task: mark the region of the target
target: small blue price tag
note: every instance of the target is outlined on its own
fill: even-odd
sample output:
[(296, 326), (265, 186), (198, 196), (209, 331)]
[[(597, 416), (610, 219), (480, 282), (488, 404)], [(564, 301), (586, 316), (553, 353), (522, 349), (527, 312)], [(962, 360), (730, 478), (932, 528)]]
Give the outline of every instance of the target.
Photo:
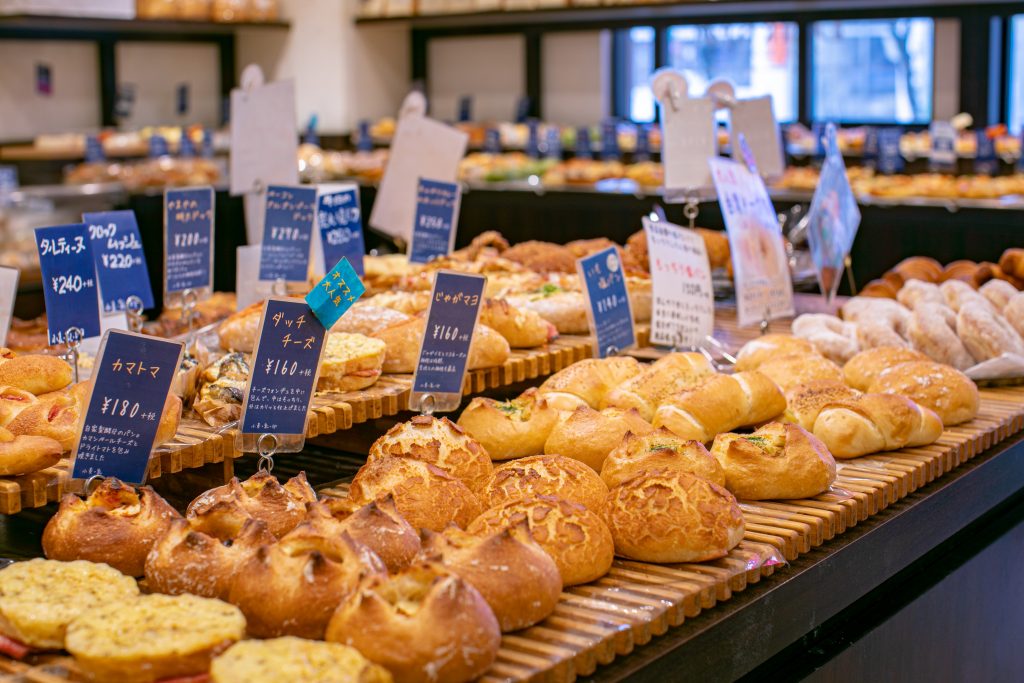
[(202, 132), (202, 141), (200, 153), (202, 158), (211, 159), (214, 157), (215, 149), (214, 151), (213, 137), (212, 132), (208, 129), (204, 128)]
[(142, 247), (139, 229), (134, 212), (130, 210), (83, 214), (95, 263), (104, 314), (126, 310), (126, 300), (133, 295), (140, 298), (144, 308), (153, 308), (154, 302), (145, 256)]
[(554, 125), (549, 125), (545, 130), (545, 144), (544, 157), (551, 158), (560, 160), (562, 156), (561, 137), (560, 127)]
[(755, 176), (759, 176), (755, 157), (743, 133), (738, 133), (738, 144), (740, 148), (741, 156), (748, 171)]
[(524, 123), (529, 116), (531, 101), (529, 96), (522, 96), (517, 100), (514, 121), (517, 123)]
[(148, 153), (149, 158), (156, 158), (170, 155), (167, 141), (162, 135), (154, 134), (149, 138)]
[(166, 189), (164, 205), (165, 235), (164, 290), (166, 294), (212, 287), (213, 269), (212, 262), (214, 227), (214, 197), (213, 188)]
[(934, 121), (930, 127), (931, 148), (930, 153), (930, 166), (933, 171), (951, 172), (955, 170), (958, 158), (955, 147), (957, 135), (956, 130), (949, 121)]
[(316, 215), (316, 187), (289, 187), (272, 185), (267, 188), (264, 230), (261, 253), (259, 279), (265, 281), (283, 280), (291, 282), (305, 281), (308, 275), (312, 230)]
[(90, 397), (73, 458), (72, 477), (82, 479), (94, 476), (114, 477), (132, 484), (143, 484), (166, 400), (183, 352), (183, 343), (117, 330), (109, 330), (104, 337), (95, 366)]
[(179, 146), (179, 156), (182, 158), (194, 158), (196, 155), (196, 151), (195, 146), (186, 128), (182, 128), (181, 130)]
[(609, 247), (577, 261), (577, 269), (584, 284), (588, 303), (588, 316), (596, 341), (595, 354), (601, 358), (616, 354), (635, 344), (634, 323), (625, 281), (624, 271), (616, 248)]
[(866, 165), (874, 167), (877, 163), (879, 155), (879, 132), (877, 128), (873, 126), (866, 126), (863, 148), (863, 160)]
[(902, 172), (904, 165), (904, 161), (900, 149), (900, 143), (902, 136), (902, 128), (886, 128), (879, 131), (878, 144), (878, 160), (877, 169), (881, 174), (890, 175)]
[(96, 163), (104, 161), (106, 157), (103, 147), (98, 137), (94, 135), (90, 135), (86, 137), (85, 146), (85, 161), (88, 163)]
[(602, 125), (601, 158), (609, 160), (618, 159), (620, 155), (617, 133), (617, 125), (614, 120), (605, 120)]
[(437, 398), (445, 396), (460, 396), (467, 367), (470, 347), (477, 323), (486, 280), (483, 276), (461, 274), (448, 271), (438, 271), (435, 278), (426, 325), (413, 382), (413, 397), (409, 405), (416, 406), (415, 398), (416, 394), (429, 394)]
[(348, 260), (355, 272), (361, 277), (364, 273), (363, 261), (365, 252), (365, 245), (361, 217), (358, 188), (352, 186), (338, 191), (322, 191), (317, 200), (317, 210), (316, 214), (325, 268), (330, 268), (344, 258)]
[(634, 155), (634, 160), (638, 162), (649, 161), (651, 156), (650, 137), (650, 131), (647, 125), (638, 125), (636, 131), (636, 145)]
[(581, 159), (591, 159), (593, 155), (590, 136), (590, 129), (585, 126), (579, 126), (576, 131), (575, 151), (574, 156)]
[(356, 140), (356, 149), (360, 152), (369, 152), (373, 151), (373, 141), (370, 132), (370, 123), (366, 120), (360, 120), (358, 124)]
[(409, 255), (410, 263), (426, 263), (437, 257), (444, 256), (451, 252), (458, 220), (461, 192), (458, 184), (420, 178), (418, 184), (415, 217)]
[(531, 158), (537, 158), (540, 156), (539, 131), (539, 122), (535, 119), (531, 119), (527, 122), (528, 134), (524, 153)]
[(7, 206), (10, 202), (10, 197), (18, 188), (19, 184), (17, 167), (8, 165), (0, 165), (0, 207)]
[(495, 128), (488, 128), (485, 133), (485, 137), (483, 151), (490, 154), (499, 154), (502, 150), (499, 130)]
[(472, 121), (472, 96), (463, 96), (459, 98), (457, 121), (461, 123)]
[[(239, 436), (267, 434), (305, 436), (308, 411), (317, 380), (320, 359), (324, 346), (326, 330), (304, 301), (292, 299), (269, 298), (264, 305), (252, 369), (247, 386)], [(294, 452), (302, 448), (290, 448), (284, 440), (278, 442), (277, 450)], [(240, 450), (250, 451), (247, 443)]]
[(974, 170), (976, 174), (991, 175), (996, 175), (999, 167), (994, 141), (983, 129), (976, 132), (977, 139), (976, 154), (974, 162)]
[(101, 332), (94, 260), (84, 224), (69, 225), (35, 229), (35, 237), (39, 254), (45, 304), (47, 313), (48, 341), (52, 345), (65, 343), (67, 331), (71, 328), (80, 328), (82, 339), (98, 336)]
[(343, 256), (308, 295), (304, 299), (325, 328), (329, 330), (355, 302), (365, 293), (365, 287), (347, 259)]

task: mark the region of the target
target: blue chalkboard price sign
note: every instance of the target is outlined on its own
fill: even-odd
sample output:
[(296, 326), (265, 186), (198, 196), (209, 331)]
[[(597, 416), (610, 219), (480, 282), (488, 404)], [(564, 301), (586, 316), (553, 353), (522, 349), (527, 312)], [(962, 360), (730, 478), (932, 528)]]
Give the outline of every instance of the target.
[(625, 281), (624, 271), (617, 251), (613, 246), (576, 261), (577, 268), (584, 287), (588, 303), (588, 316), (592, 332), (596, 338), (595, 354), (601, 358), (616, 354), (635, 344), (634, 323)]
[(47, 314), (48, 340), (51, 345), (65, 343), (68, 330), (75, 327), (79, 330), (82, 339), (100, 335), (100, 314), (94, 260), (85, 224), (69, 225), (35, 229), (35, 235), (40, 261), (44, 298)]
[(197, 188), (169, 189), (165, 192), (164, 212), (165, 234), (164, 290), (166, 305), (175, 302), (180, 294), (186, 290), (212, 290), (214, 227), (214, 195), (212, 187)]
[(127, 210), (83, 214), (95, 263), (104, 314), (126, 310), (126, 301), (131, 296), (138, 296), (145, 308), (153, 308), (154, 300), (139, 229), (134, 212)]
[(346, 258), (360, 278), (364, 273), (363, 260), (365, 252), (365, 244), (361, 216), (358, 189), (355, 184), (334, 190), (322, 190), (317, 200), (317, 211), (316, 215), (324, 258), (325, 271), (332, 269), (342, 258)]
[(420, 179), (417, 187), (416, 209), (411, 243), (409, 251), (409, 261), (415, 263), (426, 263), (435, 258), (449, 254), (453, 245), (458, 218), (461, 195), (459, 184), (425, 179)]
[(313, 187), (272, 186), (267, 189), (266, 198), (265, 219), (260, 261), (259, 279), (265, 281), (282, 280), (292, 282), (305, 281), (308, 275), (312, 230), (316, 216), (317, 192)]
[(94, 476), (114, 477), (133, 484), (143, 484), (150, 457), (173, 379), (181, 360), (184, 344), (118, 330), (109, 330), (102, 341), (94, 370), (91, 392), (73, 458), (72, 477), (87, 478)]

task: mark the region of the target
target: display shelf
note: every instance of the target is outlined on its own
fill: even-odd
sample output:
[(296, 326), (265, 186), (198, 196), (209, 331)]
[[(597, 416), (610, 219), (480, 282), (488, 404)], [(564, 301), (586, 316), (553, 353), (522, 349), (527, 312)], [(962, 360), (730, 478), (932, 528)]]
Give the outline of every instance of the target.
[(232, 35), (239, 29), (261, 28), (270, 29), (288, 29), (291, 25), (285, 21), (259, 22), (217, 22), (207, 21), (124, 19), (22, 14), (0, 15), (0, 32), (8, 34), (58, 35), (68, 37), (92, 38), (102, 34), (106, 37), (127, 38), (144, 36), (153, 37), (175, 37)]

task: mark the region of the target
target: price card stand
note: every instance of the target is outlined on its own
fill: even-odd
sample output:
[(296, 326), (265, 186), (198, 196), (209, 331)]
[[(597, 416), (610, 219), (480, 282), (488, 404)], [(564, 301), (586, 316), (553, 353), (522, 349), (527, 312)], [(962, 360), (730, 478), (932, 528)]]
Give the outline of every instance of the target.
[(609, 247), (577, 261), (577, 269), (588, 303), (587, 309), (589, 324), (595, 340), (595, 357), (602, 358), (614, 355), (635, 345), (636, 341), (633, 317), (625, 281), (625, 275), (616, 247)]
[(739, 136), (743, 135), (758, 162), (758, 167), (762, 177), (769, 179), (781, 177), (785, 170), (783, 151), (778, 125), (773, 112), (771, 98), (767, 96), (745, 100), (737, 100), (731, 103), (726, 99), (721, 100), (730, 108), (732, 158), (741, 159)]
[(472, 339), (477, 326), (486, 280), (484, 276), (463, 274), (440, 270), (435, 277), (425, 330), (420, 346), (409, 404), (410, 408), (429, 414), (435, 411), (451, 411), (459, 408)]
[(651, 76), (651, 87), (660, 105), (663, 129), (662, 142), (662, 157), (665, 168), (664, 195), (666, 203), (688, 202), (695, 197), (699, 198), (700, 188), (710, 187), (711, 180), (705, 159), (716, 155), (716, 143), (713, 102), (708, 98), (688, 98), (688, 83), (682, 74), (671, 69), (660, 69)]
[(360, 277), (364, 272), (365, 239), (363, 231), (358, 186), (351, 183), (344, 184), (318, 185), (317, 220), (319, 240), (314, 240), (314, 245), (320, 244), (319, 252), (321, 261), (318, 265), (321, 274), (330, 271), (342, 258), (346, 258)]
[(181, 308), (183, 322), (188, 329), (190, 346), (196, 319), (196, 303), (209, 297), (212, 291), (214, 259), (214, 191), (209, 187), (165, 189), (164, 200), (164, 308)]
[(426, 263), (434, 259), (451, 253), (455, 239), (461, 200), (461, 187), (457, 184), (422, 178), (417, 183), (416, 208), (412, 233), (408, 254), (410, 263)]
[(273, 293), (279, 296), (287, 295), (287, 282), (304, 283), (308, 281), (313, 228), (316, 219), (317, 191), (315, 187), (289, 187), (273, 185), (266, 190), (264, 233), (261, 244), (259, 280), (274, 282)]
[(142, 303), (144, 308), (153, 308), (154, 300), (140, 232), (134, 212), (130, 210), (125, 211), (91, 212), (83, 214), (83, 221), (87, 226), (89, 238), (95, 262), (103, 313), (107, 314), (126, 310), (128, 298), (133, 297)]

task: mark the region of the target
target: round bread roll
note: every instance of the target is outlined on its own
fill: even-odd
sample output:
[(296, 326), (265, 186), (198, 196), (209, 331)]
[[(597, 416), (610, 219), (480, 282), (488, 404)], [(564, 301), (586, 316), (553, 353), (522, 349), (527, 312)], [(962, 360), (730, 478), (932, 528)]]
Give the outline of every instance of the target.
[(357, 302), (341, 317), (334, 324), (331, 328), (332, 333), (336, 332), (357, 334), (372, 336), (389, 326), (404, 322), (410, 318), (407, 314), (389, 308)]
[(532, 538), (552, 557), (558, 569), (565, 587), (589, 582), (604, 576), (611, 567), (614, 551), (611, 533), (601, 517), (579, 504), (554, 496), (539, 496), (532, 499), (514, 500), (484, 512), (469, 525), (467, 532), (477, 535), (486, 535), (527, 522)]
[(557, 495), (567, 500), (578, 503), (599, 514), (603, 509), (608, 488), (594, 470), (578, 460), (558, 455), (538, 455), (511, 461), (498, 466), (480, 492), (483, 504), (488, 508), (500, 506), (507, 502), (542, 495)]
[(499, 401), (484, 397), (474, 397), (458, 419), (458, 424), (480, 443), (493, 460), (504, 460), (538, 454), (543, 452), (545, 442), (558, 421), (559, 412), (550, 406), (545, 398), (539, 395), (537, 388), (529, 388), (518, 397), (507, 401)]
[(1020, 292), (1010, 299), (1003, 312), (1007, 320), (1011, 325), (1020, 335), (1024, 336), (1024, 292)]
[(40, 651), (64, 649), (66, 629), (78, 616), (98, 606), (123, 604), (136, 598), (140, 592), (135, 580), (106, 565), (84, 561), (61, 562), (36, 558), (11, 564), (0, 571), (0, 635)]
[(906, 396), (918, 404), (934, 411), (947, 427), (973, 419), (979, 410), (980, 399), (977, 387), (966, 375), (947, 365), (928, 361), (915, 361), (900, 364), (882, 372), (869, 388), (870, 393), (893, 393)]
[(970, 285), (965, 282), (955, 279), (944, 281), (940, 286), (940, 290), (946, 301), (946, 305), (955, 312), (959, 312), (961, 308), (967, 305), (979, 305), (994, 310), (991, 304)]
[(73, 494), (67, 494), (62, 500), (57, 512), (46, 525), (42, 539), (42, 547), (47, 558), (66, 561), (81, 559), (108, 564), (129, 576), (143, 576), (146, 558), (156, 541), (165, 534), (173, 521), (180, 518), (179, 513), (150, 487), (146, 486), (136, 489), (113, 478), (106, 478), (84, 500)]
[(595, 471), (600, 471), (604, 460), (613, 449), (617, 447), (627, 433), (645, 434), (653, 430), (652, 426), (640, 416), (636, 409), (623, 410), (618, 408), (607, 408), (598, 412), (584, 405), (576, 408), (571, 415), (553, 428), (544, 446), (544, 452), (550, 454), (560, 454), (583, 462)]
[(559, 411), (571, 411), (581, 405), (586, 405), (598, 409), (610, 391), (641, 372), (642, 366), (635, 358), (624, 356), (614, 356), (603, 359), (586, 359), (575, 363), (552, 375), (540, 385), (539, 392), (547, 400), (549, 405)]
[(414, 528), (425, 528), (435, 531), (442, 531), (451, 521), (464, 528), (479, 514), (482, 508), (479, 499), (463, 482), (430, 463), (410, 458), (382, 455), (372, 459), (357, 472), (350, 486), (350, 498), (359, 503), (366, 504), (392, 493), (399, 512)]
[(157, 540), (145, 561), (145, 572), (147, 587), (150, 591), (175, 595), (189, 593), (200, 596), (227, 600), (232, 582), (241, 567), (250, 559), (260, 546), (276, 541), (265, 522), (252, 518), (231, 502), (222, 500), (207, 508), (199, 515), (184, 519), (173, 519), (165, 534)]
[(341, 681), (355, 683), (392, 683), (393, 678), (387, 670), (369, 661), (357, 649), (337, 643), (327, 643), (286, 636), (267, 640), (247, 640), (236, 643), (213, 660), (210, 669), (210, 683), (281, 683), (285, 681), (308, 683), (337, 683)]
[(732, 494), (720, 486), (685, 472), (654, 470), (639, 475), (614, 488), (610, 493), (606, 515), (617, 555), (639, 561), (661, 563), (700, 562), (723, 557), (743, 539), (744, 521), (738, 504)]
[(460, 426), (443, 417), (439, 418), (426, 415), (418, 415), (405, 422), (397, 424), (371, 445), (368, 454), (368, 463), (381, 456), (405, 457), (425, 462), (437, 467), (463, 482), (470, 490), (478, 491), (493, 471), (491, 459), (484, 447)]
[(0, 388), (0, 427), (5, 427), (26, 408), (37, 401), (35, 395), (28, 391), (14, 387), (4, 386)]
[(823, 380), (842, 381), (843, 375), (841, 368), (833, 362), (822, 356), (817, 355), (787, 354), (769, 360), (761, 365), (758, 370), (769, 378), (785, 392), (794, 387), (816, 380)]
[(0, 476), (14, 476), (27, 474), (38, 471), (57, 464), (60, 460), (63, 450), (60, 443), (50, 438), (41, 436), (15, 435), (5, 428), (0, 427)]
[(844, 363), (859, 351), (856, 327), (849, 322), (845, 322), (834, 316), (823, 314), (803, 314), (793, 320), (792, 329), (795, 336), (805, 339), (813, 344), (817, 352), (835, 363)]
[(82, 614), (67, 627), (66, 647), (88, 680), (98, 683), (151, 683), (162, 679), (200, 675), (208, 672), (212, 659), (245, 636), (246, 620), (238, 608), (221, 601), (189, 595), (171, 596), (155, 594), (140, 596), (129, 602), (104, 604)]
[(764, 362), (783, 355), (796, 354), (815, 354), (816, 350), (813, 344), (808, 340), (785, 334), (766, 334), (748, 342), (741, 348), (736, 357), (735, 371), (746, 371), (758, 369)]
[(308, 517), (314, 525), (330, 520), (334, 525), (333, 535), (348, 533), (354, 541), (367, 547), (379, 557), (389, 572), (396, 572), (408, 567), (421, 549), (420, 535), (399, 513), (393, 497), (390, 493), (367, 504), (360, 504), (350, 499), (329, 498), (309, 506)]
[(957, 316), (956, 331), (967, 350), (976, 361), (981, 362), (998, 357), (1005, 353), (1024, 355), (1024, 341), (1020, 336), (1001, 315), (983, 307), (969, 305), (961, 308)]
[(561, 576), (554, 561), (532, 538), (524, 520), (519, 525), (483, 536), (476, 536), (455, 528), (446, 529), (442, 534), (429, 533), (424, 543), (424, 556), (443, 565), (478, 590), (494, 613), (502, 632), (516, 631), (540, 622), (555, 609), (562, 589)]
[(493, 329), (507, 340), (511, 348), (531, 348), (542, 346), (558, 335), (557, 328), (533, 310), (513, 307), (507, 300), (489, 298), (484, 301), (481, 307), (479, 322)]
[(429, 290), (432, 285), (432, 279), (426, 283), (426, 291), (388, 291), (379, 293), (363, 302), (368, 305), (372, 305), (386, 308), (400, 312), (408, 316), (413, 316), (429, 308), (431, 295)]
[(823, 442), (797, 424), (773, 422), (760, 428), (750, 435), (728, 433), (717, 435), (710, 453), (721, 463), (726, 475), (726, 488), (740, 499), (749, 500), (810, 498), (826, 491), (836, 478), (836, 462)]
[[(847, 362), (843, 369), (844, 380), (847, 385), (859, 391), (866, 391), (881, 372), (888, 368), (904, 362), (919, 361), (929, 361), (928, 357), (922, 353), (909, 348), (889, 347), (883, 346), (862, 351)], [(796, 422), (806, 429), (810, 428), (805, 420), (791, 420)]]
[(941, 278), (943, 271), (943, 266), (936, 260), (930, 257), (918, 256), (906, 258), (895, 266), (892, 270), (902, 275), (906, 279), (916, 278), (929, 282), (936, 282)]
[(259, 330), (259, 325), (265, 301), (260, 300), (227, 317), (218, 327), (218, 336), (220, 347), (229, 352), (234, 351), (251, 354), (254, 349)]
[(545, 285), (545, 289), (539, 292), (505, 297), (511, 304), (519, 309), (532, 310), (554, 326), (560, 334), (586, 334), (589, 330), (585, 301), (581, 292), (567, 291), (552, 285)]
[(635, 476), (654, 469), (688, 472), (721, 486), (725, 486), (725, 475), (720, 464), (699, 441), (681, 439), (666, 428), (660, 428), (644, 435), (627, 433), (620, 444), (612, 451), (604, 462), (601, 471), (601, 477), (609, 489), (614, 487)]
[[(420, 344), (425, 332), (426, 318), (417, 317), (382, 330), (374, 335), (386, 344), (386, 356), (382, 368), (385, 373), (413, 373), (416, 369)], [(505, 338), (486, 325), (478, 324), (471, 342), (467, 362), (467, 370), (496, 367), (502, 365), (509, 357), (511, 350)]]
[(956, 332), (956, 315), (949, 307), (926, 303), (922, 303), (915, 308), (908, 329), (908, 338), (913, 348), (935, 361), (949, 365), (960, 370), (964, 370), (974, 365), (975, 361)]
[(938, 285), (933, 283), (915, 279), (912, 279), (905, 282), (897, 294), (897, 298), (899, 302), (909, 309), (913, 310), (921, 303), (931, 303), (941, 305), (946, 305), (945, 299)]
[(56, 356), (31, 354), (10, 358), (0, 365), (0, 385), (24, 390), (36, 395), (57, 391), (71, 384), (73, 377), (72, 369), (68, 363)]
[(326, 640), (353, 646), (369, 659), (389, 670), (397, 683), (418, 683), (425, 680), (440, 683), (459, 683), (474, 680), (490, 668), (497, 655), (501, 638), (499, 625), (493, 613), (479, 592), (466, 581), (437, 564), (421, 564), (392, 577), (376, 576), (366, 581), (338, 607), (328, 626)]
[(992, 279), (981, 286), (978, 291), (982, 295), (995, 307), (997, 311), (1003, 311), (1011, 299), (1017, 295), (1018, 291), (1016, 287), (1005, 280), (997, 279)]
[(240, 568), (230, 588), (229, 601), (241, 609), (246, 618), (248, 634), (262, 638), (289, 635), (322, 640), (329, 621), (339, 603), (354, 591), (362, 580), (371, 576), (387, 576), (386, 568), (373, 552), (344, 533), (339, 536), (326, 536), (310, 522), (304, 522), (275, 543), (261, 546)]
[(307, 505), (316, 501), (316, 494), (306, 480), (305, 473), (301, 472), (283, 485), (269, 472), (260, 470), (241, 483), (236, 476), (227, 484), (205, 492), (190, 503), (186, 512), (187, 517), (200, 516), (207, 510), (223, 501), (236, 505), (247, 515), (266, 523), (270, 532), (279, 538), (290, 531), (305, 518)]
[(815, 436), (819, 438), (836, 458), (852, 458), (877, 452), (930, 444), (940, 438), (943, 430), (942, 422), (936, 413), (917, 404), (907, 397), (894, 394), (867, 393), (854, 398), (834, 402), (824, 406), (817, 417), (813, 428)]

